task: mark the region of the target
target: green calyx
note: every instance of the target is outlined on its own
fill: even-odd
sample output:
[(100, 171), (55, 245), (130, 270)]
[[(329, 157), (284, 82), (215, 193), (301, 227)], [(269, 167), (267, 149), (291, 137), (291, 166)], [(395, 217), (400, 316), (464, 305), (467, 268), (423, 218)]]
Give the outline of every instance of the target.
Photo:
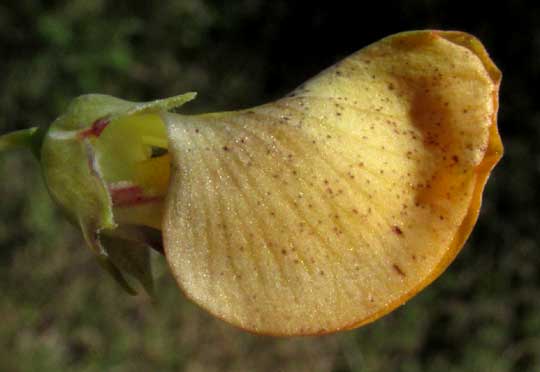
[[(174, 109), (195, 98), (195, 92), (169, 98), (141, 103), (125, 101), (111, 96), (93, 94), (80, 96), (72, 101), (65, 113), (58, 117), (44, 135), (35, 128), (14, 132), (0, 137), (0, 151), (21, 148), (30, 148), (40, 161), (47, 186), (52, 197), (59, 205), (71, 221), (80, 227), (88, 247), (93, 251), (101, 265), (131, 294), (135, 292), (122, 273), (126, 273), (139, 281), (148, 293), (152, 294), (152, 282), (148, 248), (161, 249), (160, 229), (162, 204), (168, 181), (167, 135), (160, 113)], [(165, 175), (155, 180), (156, 169)], [(146, 175), (151, 167), (153, 178)]]

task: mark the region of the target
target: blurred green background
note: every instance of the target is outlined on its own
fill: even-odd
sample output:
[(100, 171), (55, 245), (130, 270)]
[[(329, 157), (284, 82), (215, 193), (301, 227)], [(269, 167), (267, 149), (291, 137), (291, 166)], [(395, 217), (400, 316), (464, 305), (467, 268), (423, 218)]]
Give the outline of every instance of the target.
[(411, 371), (540, 371), (540, 195), (540, 110), (537, 91), (540, 80), (540, 6), (531, 1), (509, 1), (491, 8), (471, 9), (471, 2), (418, 0), (403, 2), (377, 2), (356, 10), (336, 2), (310, 3), (288, 1), (236, 0), (221, 1), (183, 0), (169, 2), (84, 0), (56, 1), (18, 0), (0, 4), (0, 133), (33, 125), (48, 126), (72, 98), (83, 93), (100, 92), (135, 100), (145, 100), (198, 90), (199, 98), (185, 107), (192, 112), (212, 111), (245, 107), (279, 97), (318, 71), (367, 44), (397, 31), (425, 28), (458, 29), (478, 35), (504, 73), (499, 121), (506, 153), (487, 186), (480, 220), (465, 249), (441, 278), (405, 306), (371, 325), (352, 331), (320, 337), (274, 339), (246, 334), (217, 320), (184, 299), (160, 257), (154, 258), (160, 304), (154, 305), (143, 297), (129, 297), (98, 267), (75, 228), (69, 225), (49, 199), (36, 162), (24, 152), (0, 155), (0, 371)]

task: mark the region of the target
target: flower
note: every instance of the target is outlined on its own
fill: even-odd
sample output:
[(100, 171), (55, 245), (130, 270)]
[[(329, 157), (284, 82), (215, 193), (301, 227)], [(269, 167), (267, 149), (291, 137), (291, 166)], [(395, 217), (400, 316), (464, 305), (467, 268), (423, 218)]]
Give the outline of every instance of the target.
[[(152, 294), (148, 247), (164, 253), (177, 282), (189, 298), (216, 316), (251, 332), (278, 335), (319, 334), (354, 327), (374, 320), (396, 308), (440, 275), (460, 250), (477, 220), (484, 184), (503, 151), (496, 125), (500, 74), (477, 39), (461, 32), (415, 31), (390, 36), (346, 58), (305, 83), (282, 99), (246, 110), (198, 115), (183, 115), (171, 112), (196, 96), (192, 93), (147, 103), (134, 103), (103, 95), (87, 95), (75, 99), (66, 112), (55, 121), (43, 138), (39, 157), (51, 195), (83, 233), (84, 238), (101, 263), (130, 293), (134, 292), (122, 272), (134, 277)], [(4, 136), (4, 143), (38, 143), (34, 131)]]

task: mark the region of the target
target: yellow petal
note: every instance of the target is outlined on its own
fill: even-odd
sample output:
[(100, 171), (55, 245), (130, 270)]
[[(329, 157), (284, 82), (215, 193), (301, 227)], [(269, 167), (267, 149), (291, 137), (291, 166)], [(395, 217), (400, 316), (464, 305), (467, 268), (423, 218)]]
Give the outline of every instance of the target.
[(283, 99), (248, 110), (195, 116), (163, 115), (169, 129), (172, 171), (163, 229), (166, 255), (176, 279), (188, 297), (218, 317), (252, 332), (276, 335), (320, 334), (355, 327), (373, 320), (396, 308), (440, 275), (461, 248), (477, 219), (481, 195), (487, 176), (503, 152), (496, 126), (497, 96), (500, 74), (479, 42), (470, 35), (456, 32), (420, 31), (393, 35), (365, 48), (319, 74)]

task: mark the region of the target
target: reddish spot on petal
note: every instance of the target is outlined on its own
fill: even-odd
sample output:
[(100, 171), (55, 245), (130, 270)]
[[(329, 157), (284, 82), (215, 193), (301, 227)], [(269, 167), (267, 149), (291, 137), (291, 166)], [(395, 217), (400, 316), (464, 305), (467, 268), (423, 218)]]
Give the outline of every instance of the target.
[(401, 276), (406, 276), (406, 275), (403, 271), (399, 265), (395, 264), (392, 265), (393, 268), (396, 272), (398, 274)]
[(140, 186), (133, 185), (135, 186), (130, 186), (118, 188), (114, 188), (110, 189), (111, 196), (113, 205), (118, 207), (131, 206), (147, 203), (159, 201), (162, 199), (160, 196), (148, 196), (144, 195), (143, 190)]
[(93, 136), (94, 137), (99, 137), (103, 131), (107, 126), (109, 124), (109, 120), (106, 118), (101, 118), (94, 121), (94, 122), (90, 128), (82, 131), (78, 134), (81, 138), (85, 138)]

